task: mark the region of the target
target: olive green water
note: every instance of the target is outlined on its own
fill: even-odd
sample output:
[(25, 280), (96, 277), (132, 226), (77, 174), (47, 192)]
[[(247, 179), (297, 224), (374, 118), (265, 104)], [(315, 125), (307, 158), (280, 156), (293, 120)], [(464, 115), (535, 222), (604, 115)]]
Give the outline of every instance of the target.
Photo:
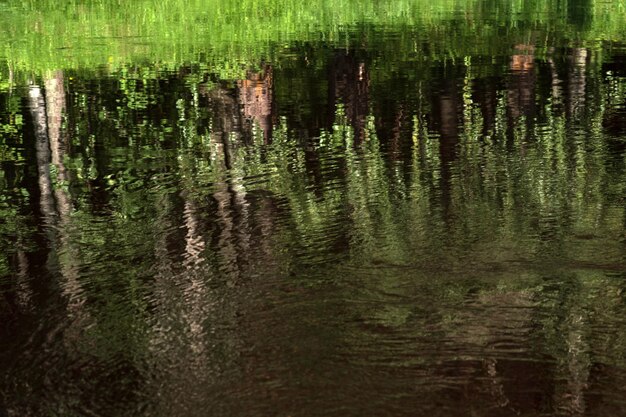
[(311, 1), (304, 5), (280, 0), (120, 2), (10, 1), (0, 4), (0, 391), (1, 416), (626, 416), (626, 2), (583, 0)]

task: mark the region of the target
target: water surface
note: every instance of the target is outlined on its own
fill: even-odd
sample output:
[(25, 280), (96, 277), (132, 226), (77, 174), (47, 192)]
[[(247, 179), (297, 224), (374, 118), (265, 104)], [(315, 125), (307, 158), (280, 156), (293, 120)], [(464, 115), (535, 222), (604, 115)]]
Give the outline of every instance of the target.
[(626, 52), (623, 2), (517, 2), (465, 1), (431, 5), (399, 1), (359, 7), (347, 0), (334, 5), (319, 2), (292, 14), (286, 4), (247, 2), (204, 11), (199, 0), (185, 6), (169, 1), (170, 14), (155, 7), (146, 12), (118, 10), (105, 1), (64, 7), (7, 3), (6, 15), (16, 17), (4, 32), (0, 93), (0, 412), (12, 416), (583, 416), (626, 416)]

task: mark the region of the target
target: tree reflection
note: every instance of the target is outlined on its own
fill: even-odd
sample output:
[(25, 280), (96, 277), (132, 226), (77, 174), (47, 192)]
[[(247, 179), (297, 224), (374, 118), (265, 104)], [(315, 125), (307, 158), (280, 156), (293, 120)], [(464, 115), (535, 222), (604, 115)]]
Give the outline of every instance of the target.
[[(596, 405), (590, 386), (603, 378), (624, 379), (622, 306), (625, 235), (623, 113), (626, 84), (622, 76), (607, 75), (596, 53), (585, 47), (541, 51), (530, 42), (514, 45), (506, 57), (426, 60), (409, 75), (378, 65), (372, 51), (329, 49), (309, 59), (263, 64), (238, 79), (222, 79), (199, 63), (164, 72), (150, 65), (122, 69), (103, 77), (57, 71), (32, 84), (24, 95), (23, 117), (29, 121), (31, 167), (20, 184), (28, 197), (15, 203), (36, 220), (40, 231), (30, 232), (41, 249), (17, 248), (7, 268), (28, 292), (28, 303), (37, 303), (35, 278), (43, 271), (60, 291), (48, 301), (58, 306), (45, 329), (11, 329), (22, 342), (60, 329), (62, 342), (33, 344), (27, 357), (62, 378), (64, 360), (83, 361), (87, 375), (130, 375), (113, 393), (138, 388), (123, 399), (138, 409), (153, 407), (154, 414), (200, 414), (216, 403), (221, 414), (235, 414), (256, 403), (261, 408), (273, 402), (292, 412), (291, 395), (305, 402), (310, 389), (360, 408), (370, 393), (401, 393), (393, 407), (419, 409), (441, 397), (453, 408), (470, 402), (477, 415), (527, 414), (546, 409), (573, 415), (594, 414)], [(26, 369), (23, 386), (16, 387), (5, 377), (1, 390), (14, 394), (30, 392), (27, 385), (41, 373)], [(129, 404), (109, 405), (86, 380), (93, 407), (116, 413)], [(309, 87), (307, 103), (279, 83)], [(38, 413), (24, 402), (8, 403), (11, 412)], [(27, 367), (22, 360), (11, 372), (13, 379)], [(53, 398), (40, 407), (54, 407), (64, 399)], [(390, 406), (381, 400), (376, 411)]]

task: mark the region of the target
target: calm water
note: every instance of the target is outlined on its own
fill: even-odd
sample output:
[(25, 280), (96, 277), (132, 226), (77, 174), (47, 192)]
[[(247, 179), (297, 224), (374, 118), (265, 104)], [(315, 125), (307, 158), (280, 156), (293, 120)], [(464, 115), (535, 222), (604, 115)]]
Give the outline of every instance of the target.
[[(118, 65), (69, 63), (38, 70), (4, 51), (0, 94), (0, 416), (626, 416), (626, 45), (613, 38), (619, 31), (597, 16), (605, 3), (565, 1), (552, 11), (502, 17), (507, 11), (483, 0), (470, 11), (445, 3), (436, 23), (382, 24), (366, 21), (332, 31), (275, 39), (258, 45), (260, 58), (234, 61), (218, 48), (167, 65), (149, 53)], [(110, 38), (133, 49), (139, 40), (132, 34)], [(140, 47), (158, 53), (159, 38), (147, 37)], [(97, 55), (103, 42), (90, 40)], [(81, 55), (71, 48), (57, 53)]]

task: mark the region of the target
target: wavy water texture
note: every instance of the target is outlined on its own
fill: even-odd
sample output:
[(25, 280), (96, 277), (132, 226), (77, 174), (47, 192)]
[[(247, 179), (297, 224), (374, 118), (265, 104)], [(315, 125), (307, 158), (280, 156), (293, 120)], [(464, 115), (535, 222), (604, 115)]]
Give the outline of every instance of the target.
[(165, 2), (7, 2), (0, 6), (4, 33), (0, 86), (0, 416), (107, 416), (361, 416), (365, 415), (502, 416), (622, 416), (626, 391), (626, 85), (623, 2), (566, 1), (314, 2), (307, 7), (279, 1)]

